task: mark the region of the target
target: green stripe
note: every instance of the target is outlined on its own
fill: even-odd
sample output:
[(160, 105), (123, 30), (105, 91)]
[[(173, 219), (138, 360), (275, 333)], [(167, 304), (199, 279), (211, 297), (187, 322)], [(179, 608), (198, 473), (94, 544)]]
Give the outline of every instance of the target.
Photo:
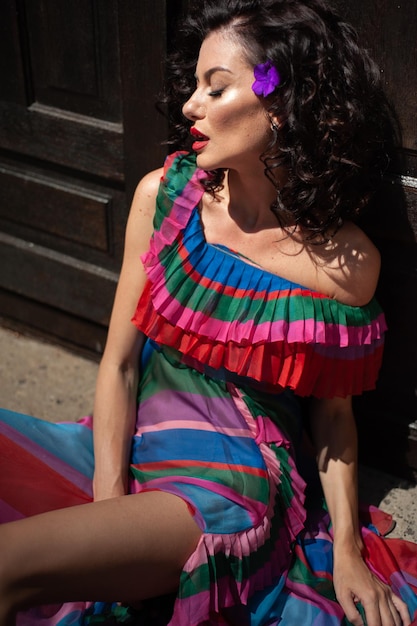
[(290, 467), (285, 458), (289, 456), (285, 449), (273, 446), (274, 450), (278, 451), (281, 462), (282, 480), (276, 496), (271, 524), (271, 533), (269, 538), (254, 552), (247, 556), (241, 557), (220, 553), (213, 555), (208, 555), (208, 563), (203, 563), (191, 573), (183, 572), (181, 580), (180, 593), (180, 598), (187, 598), (201, 591), (209, 589), (211, 584), (223, 577), (228, 576), (233, 578), (239, 583), (253, 575), (264, 567), (271, 557), (271, 551), (278, 540), (279, 532), (282, 527), (285, 513), (285, 508), (294, 495), (291, 486), (291, 480), (286, 468)]
[(334, 601), (336, 600), (333, 584), (328, 578), (318, 576), (317, 573), (311, 571), (301, 559), (297, 555), (289, 572), (288, 578), (295, 583), (301, 583), (316, 590), (320, 595), (329, 600)]
[[(172, 250), (170, 245), (171, 253), (164, 258), (162, 253), (160, 261), (166, 272), (165, 285), (170, 294), (182, 308), (189, 308), (196, 312), (201, 312), (210, 317), (214, 317), (223, 322), (229, 322), (237, 320), (246, 321), (255, 319), (257, 324), (264, 322), (313, 319), (317, 322), (322, 322), (344, 326), (360, 327), (369, 324), (380, 314), (381, 310), (375, 299), (366, 306), (362, 307), (354, 307), (342, 304), (330, 298), (316, 297), (313, 291), (310, 296), (294, 293), (268, 300), (258, 299), (251, 292), (237, 299), (234, 294), (219, 293), (214, 289), (201, 285), (190, 278), (183, 266), (181, 259), (176, 252), (177, 258), (173, 260)], [(242, 320), (242, 302), (247, 303), (245, 316)]]
[[(314, 319), (320, 322), (333, 323), (345, 326), (359, 327), (368, 324), (380, 314), (381, 310), (375, 299), (364, 307), (352, 307), (327, 298), (320, 298), (313, 292), (310, 296), (295, 295), (270, 301), (260, 305), (265, 307), (259, 320), (259, 302), (255, 304), (253, 296), (247, 295), (248, 306), (245, 320), (255, 319), (256, 323), (283, 320), (293, 320)], [(180, 306), (203, 312), (209, 316), (215, 315), (216, 319), (227, 322), (240, 319), (242, 308), (241, 300), (236, 302), (235, 296), (220, 295), (214, 290), (210, 290), (193, 282), (184, 271), (177, 247), (170, 245), (161, 252), (159, 261), (166, 268), (169, 264), (169, 271), (166, 277), (166, 286), (173, 297), (179, 302)], [(166, 175), (167, 183), (159, 188), (157, 200), (157, 208), (154, 225), (156, 230), (160, 229), (164, 219), (170, 214), (174, 203), (182, 194), (185, 187), (192, 177), (196, 169), (196, 158), (194, 154), (179, 155)]]
[(173, 160), (173, 164), (167, 175), (167, 184), (161, 184), (158, 191), (156, 203), (156, 211), (154, 219), (154, 229), (159, 230), (164, 219), (171, 211), (173, 202), (182, 195), (184, 188), (191, 179), (196, 169), (195, 155), (191, 154), (185, 157), (180, 156)]
[(202, 397), (227, 399), (232, 405), (234, 401), (230, 398), (230, 394), (227, 390), (225, 382), (207, 377), (200, 373), (179, 362), (178, 357), (174, 358), (169, 352), (167, 347), (163, 352), (156, 350), (152, 353), (140, 377), (140, 398), (141, 402), (161, 392), (174, 390), (178, 393), (196, 394)]
[[(238, 475), (241, 486), (241, 491), (249, 498), (266, 505), (269, 497), (269, 484), (268, 479), (253, 475), (239, 469), (234, 469), (232, 465), (228, 470), (213, 469), (207, 464), (207, 471), (203, 472), (204, 470), (199, 466), (188, 465), (187, 467), (170, 467), (165, 469), (161, 468), (154, 470), (150, 469), (142, 470), (140, 466), (131, 466), (131, 471), (133, 475), (141, 484), (153, 480), (166, 477), (172, 479), (172, 483), (176, 483), (176, 476), (198, 476), (200, 480), (227, 486), (233, 487), (236, 481), (235, 475)], [(202, 484), (200, 488), (205, 488)]]

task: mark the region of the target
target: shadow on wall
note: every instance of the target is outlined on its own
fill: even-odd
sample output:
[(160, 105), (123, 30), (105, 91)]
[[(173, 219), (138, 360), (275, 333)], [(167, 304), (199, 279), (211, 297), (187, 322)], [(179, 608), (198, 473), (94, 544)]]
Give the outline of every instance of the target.
[[(382, 259), (381, 274), (377, 293), (377, 297), (385, 313), (389, 330), (386, 336), (384, 359), (376, 391), (367, 393), (362, 397), (354, 400), (360, 438), (360, 459), (365, 464), (375, 466), (394, 474), (412, 479), (417, 469), (417, 312), (417, 191), (403, 186), (399, 176), (387, 180), (373, 201), (369, 211), (361, 224), (380, 250)], [(396, 171), (405, 171), (399, 164), (395, 164)]]

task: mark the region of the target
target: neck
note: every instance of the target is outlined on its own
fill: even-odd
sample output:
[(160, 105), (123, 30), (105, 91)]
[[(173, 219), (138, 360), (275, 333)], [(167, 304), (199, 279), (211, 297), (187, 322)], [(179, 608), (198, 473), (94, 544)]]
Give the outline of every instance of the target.
[(243, 174), (235, 170), (229, 170), (227, 176), (227, 184), (229, 211), (232, 218), (240, 225), (243, 230), (255, 230), (268, 224), (275, 219), (272, 214), (271, 209), (271, 204), (276, 200), (276, 190), (272, 184), (265, 175), (263, 171), (263, 164), (261, 169)]

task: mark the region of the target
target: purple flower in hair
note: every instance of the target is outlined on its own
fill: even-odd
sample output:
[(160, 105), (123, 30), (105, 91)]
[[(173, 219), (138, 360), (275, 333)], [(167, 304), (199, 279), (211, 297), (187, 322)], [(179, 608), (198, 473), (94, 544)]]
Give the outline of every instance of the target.
[(252, 89), (256, 95), (266, 97), (272, 93), (276, 87), (280, 85), (281, 79), (279, 72), (269, 59), (266, 62), (255, 66), (254, 71), (255, 81), (252, 86)]

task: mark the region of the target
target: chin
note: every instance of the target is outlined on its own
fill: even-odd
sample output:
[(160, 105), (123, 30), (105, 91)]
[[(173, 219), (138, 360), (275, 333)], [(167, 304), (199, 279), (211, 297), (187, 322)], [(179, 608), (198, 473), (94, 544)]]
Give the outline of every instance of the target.
[(227, 166), (223, 163), (208, 157), (203, 153), (197, 153), (196, 163), (199, 168), (208, 171), (212, 171), (218, 169), (226, 169)]

